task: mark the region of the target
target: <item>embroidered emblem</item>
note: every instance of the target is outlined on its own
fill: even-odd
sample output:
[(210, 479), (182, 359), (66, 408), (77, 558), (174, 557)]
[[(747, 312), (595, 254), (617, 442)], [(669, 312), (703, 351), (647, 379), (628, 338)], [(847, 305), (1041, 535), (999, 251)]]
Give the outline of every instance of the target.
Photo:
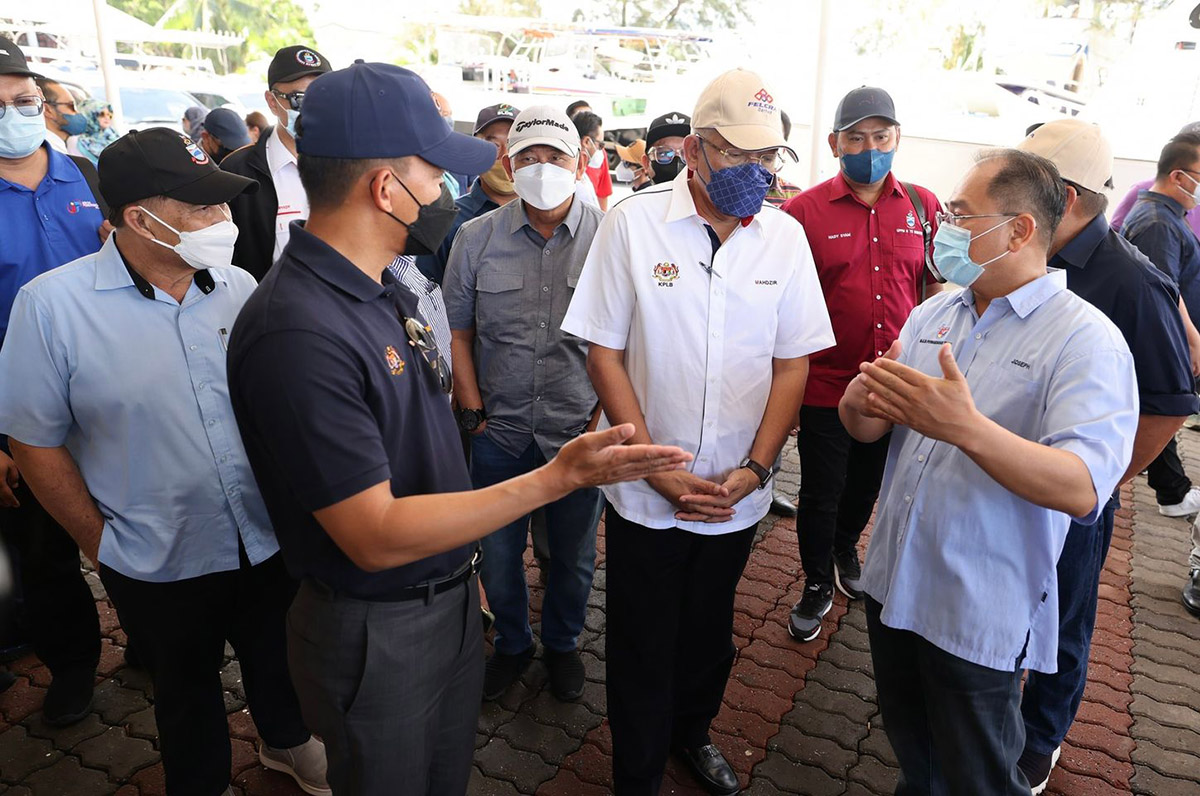
[(313, 68), (320, 66), (321, 62), (320, 57), (310, 50), (304, 49), (296, 52), (296, 59), (302, 66)]
[(945, 338), (950, 330), (950, 327), (947, 325), (943, 325), (936, 331), (936, 338), (940, 340)]
[(192, 139), (185, 135), (180, 135), (183, 143), (194, 163), (199, 165), (203, 165), (209, 162), (209, 157)]
[(497, 114), (503, 116), (508, 116), (515, 117), (516, 113), (517, 113), (515, 107), (507, 104), (500, 104), (497, 109)]
[(916, 220), (913, 212), (909, 211), (905, 218), (905, 222), (908, 228), (913, 229), (916, 225)]
[(75, 202), (70, 202), (67, 209), (69, 214), (77, 214), (79, 210), (79, 203)]
[(671, 286), (671, 283), (679, 277), (679, 270), (676, 264), (668, 262), (655, 264), (653, 271), (653, 276), (658, 281), (660, 286)]
[(684, 118), (677, 114), (675, 114), (663, 120), (665, 124), (670, 124), (677, 125), (684, 124), (685, 122)]
[(755, 95), (755, 99), (767, 103), (773, 103), (773, 97), (763, 88)]
[(405, 364), (399, 353), (395, 347), (388, 345), (385, 349), (385, 359), (392, 376), (400, 375), (404, 372)]

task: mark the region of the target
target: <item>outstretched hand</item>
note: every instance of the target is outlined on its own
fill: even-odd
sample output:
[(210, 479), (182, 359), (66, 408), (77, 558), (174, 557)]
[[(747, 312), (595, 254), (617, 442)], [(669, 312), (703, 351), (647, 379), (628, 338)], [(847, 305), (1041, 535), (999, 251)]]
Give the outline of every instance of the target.
[(928, 437), (960, 446), (977, 426), (979, 414), (974, 404), (966, 379), (958, 367), (949, 344), (944, 344), (938, 354), (943, 378), (932, 377), (886, 356), (860, 366), (861, 374), (856, 379), (867, 392), (864, 415), (884, 418), (894, 424), (906, 426)]
[(683, 469), (693, 455), (675, 446), (645, 444), (623, 445), (635, 432), (633, 424), (622, 424), (603, 431), (586, 433), (567, 443), (548, 465), (568, 491), (588, 487), (642, 479), (654, 474)]

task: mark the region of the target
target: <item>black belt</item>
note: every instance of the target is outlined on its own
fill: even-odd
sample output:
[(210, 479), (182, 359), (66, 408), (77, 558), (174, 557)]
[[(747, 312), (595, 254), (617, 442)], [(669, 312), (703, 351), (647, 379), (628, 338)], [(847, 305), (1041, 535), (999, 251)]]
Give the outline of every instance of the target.
[(308, 575), (304, 580), (319, 593), (329, 598), (341, 596), (372, 602), (399, 602), (423, 599), (428, 603), (432, 600), (433, 596), (450, 590), (464, 583), (478, 571), (481, 558), (481, 548), (476, 547), (471, 557), (463, 566), (447, 577), (389, 591), (385, 596), (364, 597), (337, 591), (318, 579)]

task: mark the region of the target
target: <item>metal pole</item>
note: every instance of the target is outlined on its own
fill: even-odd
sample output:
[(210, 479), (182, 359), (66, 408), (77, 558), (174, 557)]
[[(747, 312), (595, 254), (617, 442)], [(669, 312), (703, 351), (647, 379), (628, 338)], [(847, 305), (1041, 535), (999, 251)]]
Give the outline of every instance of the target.
[(817, 185), (820, 171), (818, 163), (825, 145), (824, 126), (821, 122), (824, 103), (824, 78), (831, 11), (831, 0), (820, 0), (817, 51), (814, 79), (814, 102), (812, 111), (809, 186)]
[(104, 80), (106, 99), (113, 109), (114, 123), (119, 125), (123, 120), (123, 111), (119, 91), (119, 84), (116, 78), (115, 59), (115, 45), (107, 36), (105, 30), (105, 16), (107, 5), (106, 0), (93, 0), (92, 4), (94, 13), (99, 59)]

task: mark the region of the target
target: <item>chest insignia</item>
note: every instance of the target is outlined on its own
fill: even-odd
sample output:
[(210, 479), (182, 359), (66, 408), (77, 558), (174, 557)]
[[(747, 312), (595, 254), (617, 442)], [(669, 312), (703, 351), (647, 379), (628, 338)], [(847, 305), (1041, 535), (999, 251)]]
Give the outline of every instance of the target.
[(679, 270), (676, 264), (668, 262), (656, 264), (653, 269), (653, 276), (658, 282), (660, 286), (670, 286), (679, 276)]
[(388, 345), (385, 349), (385, 359), (392, 375), (394, 376), (403, 374), (405, 366), (404, 360), (403, 360), (395, 347)]
[(913, 212), (909, 211), (905, 218), (905, 223), (909, 229), (915, 228), (916, 224), (916, 220)]

